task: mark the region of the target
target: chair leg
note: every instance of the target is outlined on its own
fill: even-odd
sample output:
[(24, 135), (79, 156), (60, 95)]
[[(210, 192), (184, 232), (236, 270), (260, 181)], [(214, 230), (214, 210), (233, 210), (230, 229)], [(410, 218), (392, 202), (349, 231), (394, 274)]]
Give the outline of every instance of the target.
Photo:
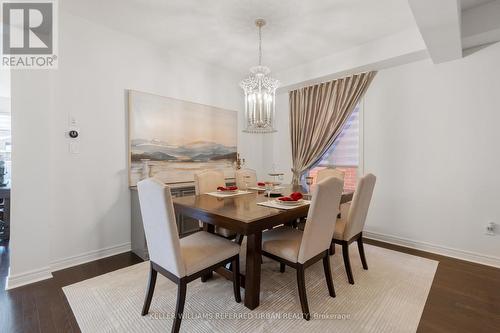
[(157, 271), (150, 265), (149, 279), (148, 284), (147, 290), (141, 315), (144, 316), (148, 314), (152, 299), (155, 287), (157, 276)]
[[(241, 245), (242, 242), (243, 244), (243, 237), (246, 237), (242, 235), (239, 235), (238, 233), (234, 239), (235, 242), (239, 244), (237, 245)], [(233, 269), (233, 267), (231, 263), (227, 266), (229, 266), (228, 268), (231, 272)], [(206, 282), (202, 280), (201, 282)]]
[(280, 263), (280, 272), (283, 273), (285, 272), (286, 265), (284, 263)]
[(303, 265), (299, 265), (297, 268), (297, 279), (299, 295), (302, 310), (303, 314), (303, 318), (306, 320), (310, 320), (310, 314), (308, 306), (306, 290), (305, 283), (305, 273)]
[(172, 328), (172, 333), (178, 333), (180, 329), (181, 322), (182, 320), (184, 307), (186, 296), (186, 292), (187, 282), (183, 279), (181, 279), (178, 285), (177, 300), (176, 311)]
[(211, 272), (206, 274), (202, 276), (201, 277), (201, 282), (205, 282), (207, 281), (213, 277), (213, 272)]
[(332, 239), (331, 243), (328, 253), (330, 256), (335, 254), (335, 244)]
[(366, 259), (365, 254), (362, 237), (361, 235), (357, 240), (357, 243), (360, 256), (362, 263), (363, 268), (368, 271), (368, 267)]
[(325, 276), (328, 288), (329, 294), (332, 297), (336, 297), (333, 281), (332, 277), (331, 270), (329, 255), (325, 254), (323, 258), (323, 264)]
[(239, 255), (232, 261), (231, 266), (233, 274), (233, 285), (235, 301), (238, 303), (242, 302), (241, 301), (240, 282), (240, 270)]
[[(235, 237), (235, 240), (234, 240), (237, 244), (241, 245), (243, 241), (244, 237), (244, 235), (237, 234)], [(232, 271), (232, 264), (231, 262), (228, 266), (228, 269)], [(202, 276), (202, 282), (206, 282), (206, 280), (204, 281)]]
[(347, 274), (348, 280), (350, 284), (354, 284), (354, 281), (351, 268), (349, 254), (349, 245), (347, 242), (343, 242), (342, 245), (342, 249), (344, 262), (345, 268)]

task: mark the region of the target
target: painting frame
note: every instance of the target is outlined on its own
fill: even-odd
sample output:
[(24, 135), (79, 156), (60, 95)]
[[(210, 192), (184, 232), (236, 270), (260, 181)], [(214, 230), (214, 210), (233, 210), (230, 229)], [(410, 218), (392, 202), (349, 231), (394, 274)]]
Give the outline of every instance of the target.
[[(172, 125), (175, 121), (164, 121), (169, 118), (179, 119), (188, 115), (202, 119), (208, 117), (218, 116), (217, 120), (226, 125), (222, 125), (227, 132), (228, 139), (223, 140), (224, 144), (214, 140), (207, 140), (206, 136), (220, 137), (220, 130), (216, 128), (211, 129), (219, 134), (208, 134), (198, 126), (198, 130), (204, 134), (196, 133), (192, 139), (193, 145), (186, 144), (188, 139), (184, 138), (177, 142), (173, 142), (160, 148), (182, 150), (183, 155), (179, 161), (179, 155), (174, 153), (170, 156), (164, 152), (145, 152), (152, 154), (154, 161), (150, 160), (147, 154), (146, 164), (152, 164), (151, 169), (155, 170), (150, 173), (151, 176), (163, 175), (167, 173), (168, 168), (175, 169), (172, 174), (181, 171), (183, 176), (174, 181), (175, 175), (165, 179), (159, 178), (165, 183), (171, 185), (180, 185), (194, 182), (191, 176), (197, 171), (189, 171), (208, 163), (212, 165), (206, 169), (219, 169), (223, 171), (226, 179), (234, 179), (234, 163), (236, 159), (238, 138), (237, 137), (238, 111), (161, 95), (127, 88), (126, 93), (128, 124), (127, 140), (128, 144), (128, 182), (130, 188), (135, 188), (137, 181), (145, 177), (138, 178), (138, 159), (143, 151), (138, 148), (144, 142), (146, 146), (157, 139), (150, 136), (139, 137), (144, 129), (139, 123), (144, 123), (144, 119), (139, 122), (138, 117), (145, 117), (144, 110), (138, 111), (137, 98), (144, 98), (163, 102), (166, 109), (157, 110), (153, 113), (161, 114), (163, 118), (162, 123), (177, 129), (183, 126)], [(181, 165), (187, 165), (194, 166), (187, 169), (184, 173)], [(161, 159), (168, 155), (165, 160), (156, 160), (159, 154)], [(200, 137), (205, 138), (201, 142), (197, 141)], [(168, 105), (176, 107), (168, 109)], [(189, 128), (191, 136), (193, 131)], [(199, 153), (193, 157), (194, 152)], [(187, 128), (184, 133), (189, 133)], [(207, 151), (202, 149), (212, 149)], [(201, 126), (205, 128), (210, 126)]]

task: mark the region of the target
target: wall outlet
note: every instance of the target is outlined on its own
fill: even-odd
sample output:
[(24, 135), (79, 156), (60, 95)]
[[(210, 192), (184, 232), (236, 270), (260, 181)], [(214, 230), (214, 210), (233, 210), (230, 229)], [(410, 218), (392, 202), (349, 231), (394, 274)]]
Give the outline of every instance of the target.
[(493, 222), (489, 222), (486, 226), (486, 235), (493, 236), (495, 235), (496, 224)]

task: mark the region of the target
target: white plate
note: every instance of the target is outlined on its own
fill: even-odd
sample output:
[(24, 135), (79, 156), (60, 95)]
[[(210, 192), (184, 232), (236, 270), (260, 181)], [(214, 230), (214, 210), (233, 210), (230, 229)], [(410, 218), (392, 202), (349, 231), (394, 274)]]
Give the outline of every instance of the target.
[(303, 199), (300, 199), (296, 201), (282, 201), (277, 198), (276, 201), (277, 202), (282, 205), (289, 206), (297, 206), (302, 204), (303, 203)]
[[(256, 190), (261, 191), (267, 191), (265, 192), (269, 191), (264, 187), (256, 186), (252, 187), (248, 187), (248, 189)], [(281, 187), (276, 187), (270, 192), (273, 193), (280, 193), (280, 191)]]

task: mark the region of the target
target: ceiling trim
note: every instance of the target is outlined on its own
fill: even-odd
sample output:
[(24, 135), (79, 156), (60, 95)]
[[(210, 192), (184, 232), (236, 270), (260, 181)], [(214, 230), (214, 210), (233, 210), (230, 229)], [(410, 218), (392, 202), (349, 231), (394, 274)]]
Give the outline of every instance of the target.
[(288, 70), (276, 73), (276, 76), (282, 84), (278, 91), (280, 93), (296, 89), (305, 86), (327, 81), (357, 73), (374, 70), (379, 70), (404, 64), (428, 58), (429, 56), (424, 43), (417, 29), (410, 29), (403, 32), (370, 42), (342, 52), (336, 53), (324, 58), (298, 66)]
[(414, 15), (415, 20), (429, 52), (430, 56), (434, 63), (440, 63), (457, 59), (462, 58), (461, 21), (461, 13), (460, 0), (409, 0), (410, 7)]

